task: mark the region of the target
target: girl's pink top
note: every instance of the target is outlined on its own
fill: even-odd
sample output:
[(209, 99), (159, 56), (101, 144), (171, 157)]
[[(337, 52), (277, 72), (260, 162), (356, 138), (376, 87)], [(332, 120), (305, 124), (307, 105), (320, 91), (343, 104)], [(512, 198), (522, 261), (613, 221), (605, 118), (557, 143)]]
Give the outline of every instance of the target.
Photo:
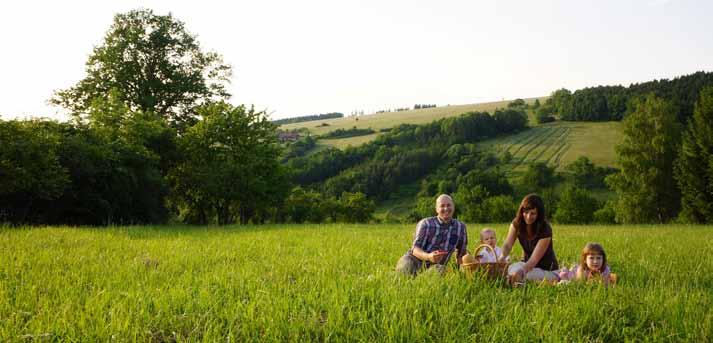
[[(572, 269), (566, 272), (566, 275), (560, 275), (561, 280), (573, 280), (576, 278), (576, 274), (579, 267), (579, 265), (575, 265)], [(609, 266), (606, 266), (603, 272), (601, 273), (602, 277), (609, 277), (611, 272)]]

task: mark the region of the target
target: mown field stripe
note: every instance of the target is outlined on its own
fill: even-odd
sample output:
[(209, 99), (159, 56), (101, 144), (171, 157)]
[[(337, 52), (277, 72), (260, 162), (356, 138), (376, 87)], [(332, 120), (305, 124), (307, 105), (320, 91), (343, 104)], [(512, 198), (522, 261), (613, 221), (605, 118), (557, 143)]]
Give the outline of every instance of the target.
[[(541, 136), (546, 134), (554, 129), (555, 128), (549, 127), (543, 128), (537, 127), (532, 130), (536, 130), (535, 134), (534, 134), (521, 144), (518, 148), (512, 155), (514, 159), (517, 159), (519, 154), (522, 149), (527, 147), (528, 146), (534, 141), (540, 138)], [(520, 159), (523, 159), (524, 157), (520, 157)], [(525, 158), (527, 154), (525, 152), (525, 156)]]
[[(547, 151), (554, 150), (558, 150), (563, 143), (567, 136), (568, 128), (564, 127), (560, 127), (557, 134), (550, 137), (547, 141), (548, 143), (545, 148), (540, 151), (540, 153), (531, 160), (533, 162), (542, 161), (542, 157)], [(553, 149), (556, 144), (557, 148)], [(546, 159), (544, 162), (547, 163)]]
[(549, 130), (538, 137), (539, 139), (534, 143), (528, 143), (528, 147), (529, 147), (524, 153), (523, 157), (516, 163), (513, 169), (525, 163), (527, 158), (529, 154), (552, 135), (557, 131), (556, 128), (550, 128)]
[[(569, 136), (571, 130), (568, 126), (563, 134), (564, 137), (560, 139), (558, 147), (553, 152), (546, 160), (545, 162), (549, 165), (554, 157), (556, 156), (568, 145), (567, 140)], [(558, 168), (558, 164), (554, 166)]]

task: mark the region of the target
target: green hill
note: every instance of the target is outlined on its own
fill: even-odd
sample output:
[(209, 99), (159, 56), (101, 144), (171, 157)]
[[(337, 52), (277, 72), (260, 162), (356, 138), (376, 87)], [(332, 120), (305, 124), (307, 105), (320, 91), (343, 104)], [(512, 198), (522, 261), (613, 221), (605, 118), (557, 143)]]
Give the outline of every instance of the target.
[(543, 162), (560, 169), (581, 156), (587, 156), (595, 165), (617, 167), (616, 154), (614, 148), (622, 139), (621, 122), (570, 122), (558, 121), (537, 126), (517, 134), (485, 141), (480, 144), (483, 150), (493, 150), (500, 155), (508, 153), (513, 157), (507, 167), (515, 171), (523, 169), (528, 163)]
[[(528, 111), (530, 128), (515, 134), (507, 135), (475, 143), (477, 149), (483, 152), (492, 152), (503, 161), (501, 165), (511, 184), (517, 184), (523, 171), (532, 163), (543, 162), (560, 171), (567, 165), (582, 156), (587, 156), (596, 166), (618, 167), (615, 147), (622, 139), (622, 122), (575, 122), (559, 121), (543, 124), (535, 123), (532, 111)], [(440, 107), (391, 113), (383, 113), (352, 118), (342, 118), (282, 125), (282, 129), (304, 128), (316, 135), (339, 129), (347, 130), (353, 127), (360, 129), (367, 128), (378, 131), (404, 124), (423, 124), (473, 111), (487, 111), (493, 113), (495, 109), (507, 107), (508, 102)], [(413, 180), (405, 184), (399, 184), (388, 196), (377, 203), (376, 217), (389, 222), (403, 220), (411, 211), (415, 204), (421, 181)], [(349, 146), (360, 146), (373, 140), (384, 133), (378, 132), (373, 134), (337, 139), (319, 139), (316, 146), (307, 154), (312, 154), (330, 147), (344, 149)], [(607, 200), (609, 191), (602, 189), (592, 193), (600, 200)], [(345, 179), (339, 182), (352, 182)], [(534, 102), (534, 98), (527, 101)]]
[[(281, 125), (278, 129), (285, 130), (307, 129), (312, 135), (321, 135), (339, 129), (347, 130), (355, 127), (361, 129), (370, 128), (377, 131), (394, 127), (403, 124), (425, 124), (442, 118), (458, 116), (463, 113), (474, 111), (491, 112), (498, 108), (505, 108), (510, 101), (495, 102), (461, 105), (452, 105), (422, 109), (397, 112), (390, 112), (366, 115), (354, 117), (354, 116)], [(355, 146), (373, 140), (379, 134), (373, 134), (366, 136), (361, 136), (339, 139), (322, 140), (322, 144), (342, 148), (350, 145)], [(524, 99), (529, 105), (539, 98), (541, 102), (547, 97)]]
[[(509, 176), (510, 182), (515, 182), (528, 165), (535, 162), (544, 162), (560, 171), (567, 165), (581, 156), (585, 156), (598, 166), (618, 167), (614, 148), (622, 138), (622, 127), (621, 122), (568, 122), (558, 121), (533, 127), (517, 134), (485, 141), (478, 144), (482, 151), (492, 151), (501, 156), (507, 152), (512, 156), (511, 160), (503, 166)], [(377, 218), (389, 222), (398, 221), (406, 217), (415, 204), (415, 197), (418, 192), (418, 184), (402, 185), (388, 200), (379, 203), (375, 214)], [(590, 193), (600, 201), (608, 199), (611, 195), (609, 191), (603, 190), (597, 190)]]

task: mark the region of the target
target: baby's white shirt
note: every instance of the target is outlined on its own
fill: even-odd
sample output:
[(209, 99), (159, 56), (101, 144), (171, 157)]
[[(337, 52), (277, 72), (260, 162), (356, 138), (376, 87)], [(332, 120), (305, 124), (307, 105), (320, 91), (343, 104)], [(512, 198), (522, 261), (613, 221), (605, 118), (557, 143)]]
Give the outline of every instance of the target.
[[(480, 263), (492, 263), (497, 262), (495, 256), (487, 249), (481, 249), (481, 250), (478, 255), (478, 256), (482, 257), (480, 259)], [(493, 248), (498, 256), (502, 256), (502, 252), (501, 248), (497, 247)], [(506, 261), (509, 262), (510, 260), (510, 256), (506, 257)]]

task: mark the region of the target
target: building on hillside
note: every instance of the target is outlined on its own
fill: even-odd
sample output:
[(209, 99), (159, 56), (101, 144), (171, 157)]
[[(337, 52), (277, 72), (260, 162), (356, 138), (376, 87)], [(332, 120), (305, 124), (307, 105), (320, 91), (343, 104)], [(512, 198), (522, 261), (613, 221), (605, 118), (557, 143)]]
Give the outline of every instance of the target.
[(296, 132), (292, 132), (289, 131), (285, 132), (279, 132), (278, 135), (278, 140), (282, 143), (288, 142), (292, 142), (296, 141), (300, 138), (300, 134)]

